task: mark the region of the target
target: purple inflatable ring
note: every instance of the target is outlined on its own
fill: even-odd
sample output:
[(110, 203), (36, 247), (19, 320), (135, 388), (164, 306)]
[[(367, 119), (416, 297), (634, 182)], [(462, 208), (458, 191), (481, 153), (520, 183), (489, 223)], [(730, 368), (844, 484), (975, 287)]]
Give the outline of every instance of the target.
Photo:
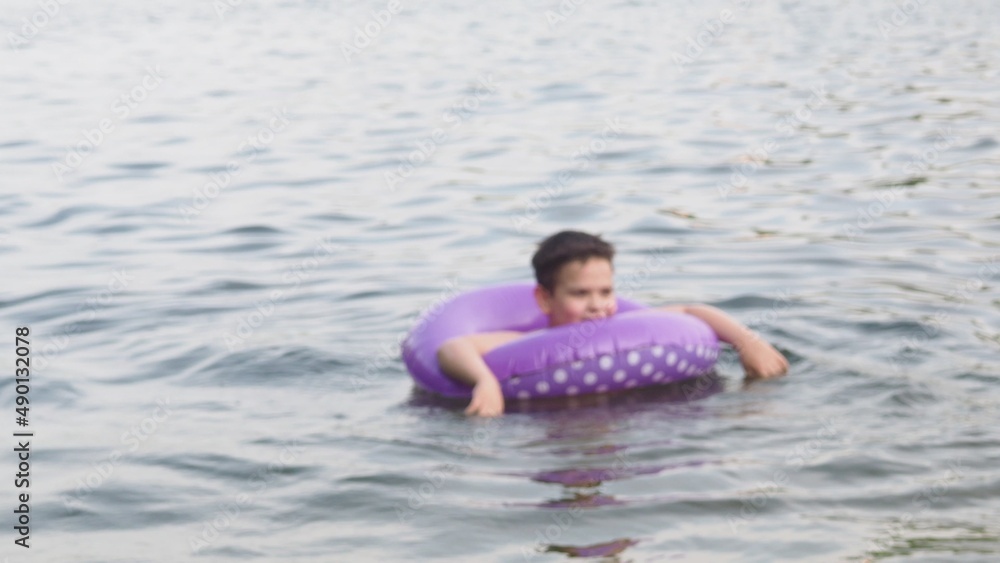
[(548, 319), (538, 307), (533, 294), (534, 284), (516, 284), (483, 288), (459, 295), (424, 314), (414, 326), (402, 344), (402, 357), (415, 382), (422, 388), (448, 397), (471, 397), (471, 387), (446, 376), (437, 362), (437, 349), (448, 339), (462, 335), (503, 330), (531, 332), (484, 355), (484, 359), (499, 381), (504, 397), (521, 399), (578, 395), (607, 392), (672, 382), (699, 376), (711, 370), (718, 356), (719, 346), (715, 333), (707, 324), (693, 316), (652, 310), (641, 304), (619, 297), (617, 314), (606, 319), (548, 328)]

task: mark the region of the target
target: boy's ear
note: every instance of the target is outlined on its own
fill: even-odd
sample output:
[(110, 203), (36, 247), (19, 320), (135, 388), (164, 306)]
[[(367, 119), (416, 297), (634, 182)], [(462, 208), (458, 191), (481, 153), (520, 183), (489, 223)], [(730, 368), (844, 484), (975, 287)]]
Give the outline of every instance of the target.
[(549, 291), (540, 285), (536, 285), (534, 289), (534, 294), (537, 304), (544, 314), (549, 315), (551, 311), (550, 301), (552, 297)]

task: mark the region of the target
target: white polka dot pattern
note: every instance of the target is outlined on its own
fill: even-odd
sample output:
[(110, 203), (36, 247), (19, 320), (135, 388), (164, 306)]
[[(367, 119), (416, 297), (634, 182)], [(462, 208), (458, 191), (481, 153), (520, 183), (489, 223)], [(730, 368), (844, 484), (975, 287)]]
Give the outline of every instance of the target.
[(664, 384), (701, 375), (710, 372), (718, 355), (718, 346), (699, 344), (688, 344), (675, 345), (658, 345), (615, 355), (605, 354), (550, 367), (544, 371), (521, 374), (501, 382), (505, 397), (524, 399), (543, 396), (574, 396), (582, 394), (610, 392), (656, 384)]
[(637, 365), (639, 363), (641, 356), (638, 351), (632, 351), (628, 353), (627, 358), (628, 365), (633, 366)]

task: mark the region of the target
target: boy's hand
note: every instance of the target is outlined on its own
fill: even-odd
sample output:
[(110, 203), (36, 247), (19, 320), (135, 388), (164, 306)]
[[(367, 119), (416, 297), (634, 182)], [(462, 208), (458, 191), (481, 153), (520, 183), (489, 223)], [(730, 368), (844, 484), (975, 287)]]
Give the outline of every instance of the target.
[(504, 411), (504, 400), (499, 383), (494, 378), (490, 378), (479, 381), (473, 388), (472, 400), (465, 411), (466, 415), (475, 415), (489, 417), (500, 416)]
[(706, 323), (716, 334), (720, 340), (734, 346), (739, 354), (747, 379), (778, 377), (787, 372), (789, 365), (784, 356), (755, 333), (715, 307), (704, 305), (682, 305), (678, 306), (661, 307), (660, 310), (671, 312), (678, 312), (692, 315)]
[(742, 365), (745, 371), (747, 379), (753, 379), (760, 378), (764, 379), (776, 377), (786, 373), (789, 366), (787, 359), (778, 351), (767, 342), (758, 338), (753, 338), (738, 349)]

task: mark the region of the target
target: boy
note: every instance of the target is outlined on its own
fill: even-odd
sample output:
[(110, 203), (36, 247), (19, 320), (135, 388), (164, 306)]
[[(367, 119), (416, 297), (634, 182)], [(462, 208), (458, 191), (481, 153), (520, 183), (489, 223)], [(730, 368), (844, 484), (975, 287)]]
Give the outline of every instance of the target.
[[(547, 238), (540, 245), (532, 260), (537, 282), (535, 297), (541, 310), (548, 316), (550, 327), (585, 321), (592, 321), (615, 315), (617, 306), (613, 285), (613, 247), (599, 237), (576, 231), (562, 231)], [(489, 351), (524, 334), (516, 331), (499, 331), (455, 337), (445, 342), (438, 350), (438, 359), (444, 374), (473, 386), (472, 400), (465, 412), (470, 415), (497, 416), (504, 412), (504, 401), (499, 382), (481, 357)], [(658, 310), (694, 315), (710, 326), (721, 341), (731, 344), (739, 353), (747, 378), (770, 378), (785, 374), (789, 364), (782, 354), (747, 328), (718, 309), (707, 305), (658, 306)]]

